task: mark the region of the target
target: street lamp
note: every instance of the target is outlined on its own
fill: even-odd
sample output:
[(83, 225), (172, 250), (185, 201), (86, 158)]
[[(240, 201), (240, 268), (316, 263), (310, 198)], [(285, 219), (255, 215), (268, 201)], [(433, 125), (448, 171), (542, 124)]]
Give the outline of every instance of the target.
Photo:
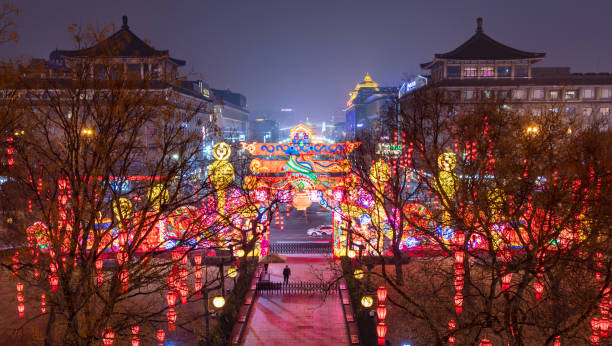
[(213, 306), (215, 306), (215, 308), (220, 309), (225, 305), (225, 298), (222, 296), (217, 296), (213, 298)]

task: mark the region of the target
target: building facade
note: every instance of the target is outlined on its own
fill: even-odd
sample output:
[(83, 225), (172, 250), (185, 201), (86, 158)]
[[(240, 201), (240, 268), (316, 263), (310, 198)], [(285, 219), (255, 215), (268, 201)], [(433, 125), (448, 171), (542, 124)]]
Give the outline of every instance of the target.
[(256, 118), (249, 123), (249, 133), (248, 142), (259, 142), (263, 143), (278, 142), (280, 135), (279, 128), (279, 124), (276, 120), (261, 118)]
[[(533, 66), (545, 58), (546, 53), (529, 52), (510, 47), (496, 41), (484, 33), (482, 18), (477, 18), (476, 33), (465, 42), (455, 49), (446, 53), (435, 54), (433, 60), (420, 65), (423, 69), (429, 71), (429, 84), (444, 89), (450, 98), (461, 104), (473, 104), (494, 100), (502, 102), (509, 108), (521, 112), (528, 110), (536, 115), (544, 111), (564, 112), (581, 116), (586, 120), (609, 120), (612, 103), (612, 73), (571, 73), (570, 67), (539, 67)], [(411, 94), (407, 92), (403, 96)]]
[(383, 114), (386, 113), (387, 109), (397, 95), (399, 88), (395, 87), (380, 87), (367, 73), (364, 78), (349, 94), (349, 99), (347, 103), (344, 132), (347, 139), (353, 139), (359, 137), (360, 133), (371, 128), (377, 124)]
[(215, 97), (214, 110), (214, 114), (222, 129), (224, 140), (228, 142), (242, 142), (246, 141), (248, 134), (249, 113), (245, 96), (241, 94), (232, 92), (228, 89), (224, 90), (216, 89), (210, 89)]

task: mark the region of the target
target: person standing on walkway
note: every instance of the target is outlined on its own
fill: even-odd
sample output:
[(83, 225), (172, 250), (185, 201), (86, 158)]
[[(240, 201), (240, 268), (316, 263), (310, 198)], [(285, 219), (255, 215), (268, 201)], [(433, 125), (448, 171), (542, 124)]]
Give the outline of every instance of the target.
[(289, 280), (289, 276), (291, 275), (291, 271), (287, 264), (283, 271), (284, 283), (287, 284)]

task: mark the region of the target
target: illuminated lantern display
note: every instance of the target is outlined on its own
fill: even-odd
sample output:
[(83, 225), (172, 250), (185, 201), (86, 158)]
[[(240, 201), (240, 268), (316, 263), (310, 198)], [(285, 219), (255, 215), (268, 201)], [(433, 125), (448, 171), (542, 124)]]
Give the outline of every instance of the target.
[(188, 274), (188, 270), (185, 268), (181, 268), (179, 272), (180, 277), (183, 282), (187, 280)]
[(462, 291), (464, 286), (464, 280), (463, 276), (458, 276), (455, 278), (454, 285), (457, 292)]
[(369, 296), (364, 296), (361, 298), (361, 302), (362, 306), (363, 306), (367, 308), (371, 307), (373, 304), (373, 298)]
[(595, 334), (599, 331), (600, 327), (600, 322), (599, 318), (593, 318), (591, 321), (591, 327), (594, 334)]
[(454, 297), (455, 310), (457, 314), (463, 313), (462, 312), (463, 299), (463, 294), (459, 292), (457, 292)]
[(542, 299), (544, 289), (544, 285), (539, 281), (535, 281), (534, 284), (534, 288), (536, 295), (536, 300), (538, 300)]
[(19, 292), (17, 295), (17, 300), (19, 303), (23, 303), (24, 301), (24, 297), (23, 293)]
[(479, 344), (479, 346), (492, 346), (492, 344), (490, 340), (486, 338), (483, 338)]
[(195, 280), (200, 280), (202, 278), (203, 272), (202, 268), (196, 268), (194, 271), (194, 277), (197, 279)]
[(175, 306), (176, 300), (177, 297), (175, 292), (171, 291), (170, 291), (166, 294), (166, 298), (168, 307), (172, 308)]
[(133, 336), (132, 338), (131, 345), (134, 346), (140, 346), (140, 341), (138, 337), (139, 336)]
[(235, 278), (237, 276), (238, 272), (236, 268), (237, 267), (229, 267), (227, 273), (228, 277), (233, 278)]
[(131, 331), (132, 335), (138, 335), (139, 331), (139, 326), (137, 325), (131, 327)]
[(95, 266), (98, 271), (101, 271), (103, 267), (103, 260), (101, 259), (97, 259), (95, 262)]
[(387, 327), (384, 322), (379, 322), (376, 328), (378, 339), (378, 345), (385, 345), (385, 338), (387, 331)]
[(454, 254), (456, 262), (457, 263), (462, 263), (464, 262), (464, 258), (465, 254), (463, 251), (456, 251)]
[(454, 320), (449, 320), (448, 325), (450, 331), (454, 331), (456, 328), (456, 321)]
[(600, 336), (604, 338), (607, 338), (608, 336), (608, 332), (609, 324), (610, 322), (608, 318), (604, 316), (599, 320), (599, 324)]
[(25, 307), (23, 303), (21, 302), (20, 302), (17, 307), (17, 308), (19, 315), (20, 318), (23, 318), (24, 316)]
[(169, 199), (169, 194), (166, 188), (163, 184), (157, 184), (152, 186), (148, 192), (147, 195), (148, 200), (152, 202), (155, 209), (159, 209), (159, 206), (166, 203)]
[(599, 335), (595, 334), (592, 334), (590, 338), (590, 341), (592, 345), (599, 345), (600, 341), (600, 339)]
[(167, 311), (166, 315), (168, 322), (168, 330), (170, 331), (174, 331), (175, 329), (175, 325), (177, 318), (177, 314), (175, 309), (173, 308), (171, 308)]
[(240, 258), (243, 257), (244, 257), (245, 253), (246, 252), (242, 249), (238, 249), (237, 251), (236, 249), (236, 256)]
[(163, 346), (163, 342), (165, 338), (165, 331), (163, 329), (159, 329), (156, 334), (157, 339), (160, 343), (161, 346)]
[(111, 331), (110, 327), (107, 327), (103, 332), (103, 337), (102, 339), (103, 345), (108, 346), (109, 346), (113, 345), (115, 336), (115, 333)]
[(352, 259), (356, 257), (356, 253), (355, 250), (351, 249), (350, 248), (347, 252), (347, 256)]
[(508, 273), (508, 274), (503, 275), (501, 279), (502, 285), (502, 291), (505, 291), (509, 289), (512, 277), (512, 273)]
[(197, 266), (201, 266), (202, 264), (202, 256), (200, 254), (196, 254), (194, 257), (194, 261)]
[(380, 321), (383, 322), (385, 321), (387, 313), (387, 309), (385, 305), (379, 305), (377, 308), (377, 315)]
[(213, 298), (213, 306), (218, 309), (222, 308), (225, 304), (225, 298), (221, 296), (217, 296)]
[(96, 275), (96, 282), (98, 287), (102, 286), (102, 285), (104, 281), (104, 273), (102, 272), (98, 272)]
[(378, 303), (383, 305), (386, 300), (387, 294), (387, 289), (384, 287), (386, 286), (379, 286), (378, 290), (377, 288), (377, 293)]
[(122, 228), (124, 227), (123, 222), (127, 220), (131, 217), (132, 209), (132, 204), (130, 200), (126, 198), (122, 197), (117, 201), (113, 202), (113, 211), (117, 220), (120, 222), (120, 227)]
[(203, 287), (201, 280), (196, 280), (194, 284), (194, 288), (197, 297), (201, 297), (202, 296), (201, 291)]
[(53, 292), (57, 291), (59, 283), (59, 278), (57, 275), (53, 274), (52, 273), (49, 277), (50, 286), (51, 286)]
[(180, 286), (180, 288), (179, 293), (180, 291), (181, 304), (185, 304), (187, 303), (188, 295), (188, 291), (189, 291), (188, 287), (186, 283), (182, 283)]
[(353, 274), (355, 278), (359, 280), (363, 279), (364, 275), (364, 274), (363, 270), (359, 269), (356, 269)]

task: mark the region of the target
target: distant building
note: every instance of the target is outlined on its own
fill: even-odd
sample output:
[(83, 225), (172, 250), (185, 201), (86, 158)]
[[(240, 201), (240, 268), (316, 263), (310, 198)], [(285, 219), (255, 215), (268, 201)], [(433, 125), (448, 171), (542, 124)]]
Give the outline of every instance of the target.
[(520, 112), (528, 110), (536, 114), (544, 110), (558, 111), (562, 109), (565, 113), (581, 115), (587, 120), (603, 117), (609, 119), (612, 105), (612, 73), (571, 73), (569, 67), (534, 67), (533, 65), (545, 58), (545, 53), (529, 52), (510, 47), (496, 41), (484, 33), (482, 19), (478, 17), (476, 31), (472, 37), (455, 49), (447, 53), (435, 54), (433, 60), (420, 65), (424, 69), (430, 71), (430, 84), (443, 88), (449, 97), (454, 99), (459, 103), (468, 105), (491, 100), (503, 101), (507, 107)]
[(279, 140), (279, 123), (274, 120), (262, 118), (256, 118), (250, 122), (249, 135), (248, 141), (251, 142), (263, 142), (261, 143), (278, 142)]
[(249, 113), (247, 106), (246, 97), (242, 94), (233, 92), (228, 89), (224, 90), (212, 89), (211, 90), (215, 97), (214, 111), (217, 121), (219, 121), (223, 130), (223, 136), (225, 141), (234, 142), (247, 140), (248, 132)]
[(345, 123), (345, 134), (347, 138), (352, 139), (359, 136), (361, 132), (377, 124), (381, 117), (386, 111), (391, 102), (390, 101), (397, 96), (399, 88), (395, 87), (380, 87), (367, 73), (362, 82), (358, 83), (354, 89), (349, 94), (350, 97), (347, 103)]

